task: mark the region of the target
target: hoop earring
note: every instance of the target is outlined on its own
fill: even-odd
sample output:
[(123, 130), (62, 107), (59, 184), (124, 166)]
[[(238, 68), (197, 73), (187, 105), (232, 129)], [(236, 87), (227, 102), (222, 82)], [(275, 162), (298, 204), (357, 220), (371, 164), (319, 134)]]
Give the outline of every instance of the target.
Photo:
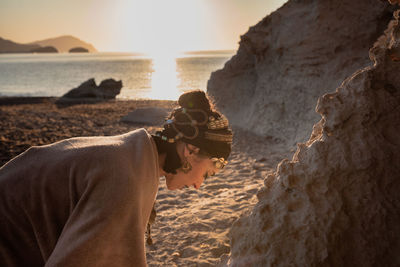
[(191, 171), (192, 169), (192, 167), (190, 163), (186, 160), (185, 161), (182, 166), (181, 169), (184, 173), (187, 173)]

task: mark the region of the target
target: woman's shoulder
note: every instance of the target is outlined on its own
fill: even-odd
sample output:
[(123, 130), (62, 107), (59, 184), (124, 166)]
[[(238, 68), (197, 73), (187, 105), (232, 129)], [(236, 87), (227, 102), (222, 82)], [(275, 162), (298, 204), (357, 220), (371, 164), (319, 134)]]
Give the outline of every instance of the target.
[(138, 129), (121, 135), (109, 136), (85, 137), (76, 137), (62, 140), (51, 144), (40, 146), (33, 146), (6, 164), (9, 165), (13, 162), (16, 164), (27, 166), (33, 165), (37, 166), (42, 165), (49, 167), (53, 165), (59, 167), (63, 165), (78, 166), (85, 166), (97, 169), (117, 165), (121, 166), (121, 162), (132, 162), (145, 160), (142, 157), (146, 155), (152, 155), (154, 151), (152, 144), (151, 135), (144, 129)]
[(100, 150), (104, 149), (107, 150), (117, 148), (125, 145), (128, 143), (138, 143), (147, 142), (151, 139), (151, 135), (144, 129), (137, 129), (120, 135), (106, 136), (75, 137), (63, 140), (56, 143), (51, 144), (50, 146), (54, 146), (54, 148), (67, 149), (78, 149), (83, 150), (87, 149), (90, 150)]
[(73, 148), (72, 154), (80, 154), (81, 157), (89, 157), (97, 162), (105, 162), (108, 164), (116, 163), (117, 165), (123, 162), (134, 162), (139, 160), (141, 161), (148, 157), (148, 155), (153, 155), (156, 151), (156, 149), (151, 136), (146, 129), (137, 129), (121, 135), (97, 137), (81, 137), (64, 140)]
[(119, 136), (116, 137), (118, 137), (126, 139), (133, 138), (138, 139), (149, 140), (152, 138), (151, 136), (145, 128), (141, 128), (134, 130), (127, 133), (123, 134)]

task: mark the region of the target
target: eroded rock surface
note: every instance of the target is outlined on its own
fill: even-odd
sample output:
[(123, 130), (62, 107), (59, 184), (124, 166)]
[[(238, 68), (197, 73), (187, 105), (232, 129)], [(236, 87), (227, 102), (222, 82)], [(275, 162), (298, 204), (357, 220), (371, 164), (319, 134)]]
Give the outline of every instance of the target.
[[(275, 173), (266, 177), (263, 188), (258, 192), (259, 201), (250, 214), (238, 220), (231, 230), (231, 252), (228, 264), (235, 266), (400, 266), (400, 163), (400, 41), (399, 10), (383, 35), (369, 52), (373, 65), (357, 71), (343, 82), (334, 93), (326, 94), (319, 98), (316, 110), (323, 117), (314, 127), (310, 139), (299, 146), (291, 161), (285, 160), (280, 163)], [(359, 8), (364, 8), (360, 3)]]
[(312, 125), (319, 120), (314, 108), (318, 98), (325, 93), (334, 91), (344, 79), (358, 69), (370, 65), (368, 50), (382, 33), (390, 20), (394, 9), (389, 3), (377, 0), (352, 1), (348, 0), (330, 1), (315, 0), (311, 1), (297, 1), (291, 0), (282, 7), (249, 29), (247, 33), (241, 37), (240, 46), (236, 55), (220, 70), (213, 73), (208, 84), (208, 93), (213, 96), (219, 109), (226, 114), (232, 124), (251, 131), (259, 135), (268, 137), (287, 144), (288, 148), (294, 148), (297, 142), (305, 142), (311, 133)]

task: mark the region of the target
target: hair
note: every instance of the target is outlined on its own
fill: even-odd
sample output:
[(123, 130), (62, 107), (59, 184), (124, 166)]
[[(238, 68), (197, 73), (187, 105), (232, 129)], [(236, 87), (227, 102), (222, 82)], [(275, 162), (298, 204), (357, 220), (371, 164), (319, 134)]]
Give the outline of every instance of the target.
[[(232, 135), (232, 131), (228, 128), (225, 129), (211, 130), (207, 128), (207, 123), (210, 117), (219, 118), (222, 116), (216, 109), (204, 91), (198, 90), (194, 90), (182, 94), (179, 98), (178, 103), (180, 107), (172, 111), (167, 119), (163, 130), (158, 132), (153, 136), (159, 153), (161, 154), (165, 153), (166, 157), (163, 169), (168, 173), (174, 173), (183, 165), (177, 151), (176, 146), (176, 142), (169, 142), (160, 138), (162, 136), (168, 139), (174, 138), (180, 134), (180, 140), (184, 142), (200, 148), (199, 154), (208, 156), (227, 159), (231, 151), (231, 142), (210, 140), (204, 137), (206, 131), (215, 133)], [(197, 121), (195, 125), (192, 124), (193, 120)], [(172, 123), (168, 121), (173, 119)]]

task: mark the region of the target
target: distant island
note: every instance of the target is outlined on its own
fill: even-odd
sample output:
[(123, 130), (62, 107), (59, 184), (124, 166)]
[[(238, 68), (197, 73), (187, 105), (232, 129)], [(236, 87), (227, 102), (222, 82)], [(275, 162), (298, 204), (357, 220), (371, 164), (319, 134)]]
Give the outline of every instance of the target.
[(31, 44), (33, 45), (25, 44), (20, 44), (13, 42), (9, 40), (4, 39), (0, 37), (0, 53), (30, 53), (31, 51), (40, 47), (39, 45)]
[(69, 53), (85, 53), (89, 52), (89, 50), (85, 48), (81, 47), (76, 47), (71, 49), (70, 48)]
[(35, 53), (58, 53), (58, 50), (52, 46), (45, 46), (47, 47), (42, 47), (36, 48), (30, 51), (30, 52)]
[(81, 40), (73, 36), (69, 35), (60, 36), (60, 37), (45, 39), (46, 40), (36, 41), (28, 44), (35, 44), (41, 46), (54, 46), (58, 51), (62, 53), (67, 52), (72, 48), (81, 47), (86, 49), (90, 52), (97, 52), (96, 48), (92, 45)]
[[(70, 52), (70, 50), (77, 48), (84, 49), (88, 52), (97, 52), (96, 48), (92, 45), (81, 40), (73, 36), (69, 35), (68, 35), (36, 41), (30, 43), (24, 44), (13, 42), (14, 41), (4, 39), (0, 37), (0, 53), (42, 53), (44, 51), (52, 53), (56, 53), (58, 52), (63, 53)], [(51, 52), (48, 47), (53, 47), (56, 51), (51, 48)]]

